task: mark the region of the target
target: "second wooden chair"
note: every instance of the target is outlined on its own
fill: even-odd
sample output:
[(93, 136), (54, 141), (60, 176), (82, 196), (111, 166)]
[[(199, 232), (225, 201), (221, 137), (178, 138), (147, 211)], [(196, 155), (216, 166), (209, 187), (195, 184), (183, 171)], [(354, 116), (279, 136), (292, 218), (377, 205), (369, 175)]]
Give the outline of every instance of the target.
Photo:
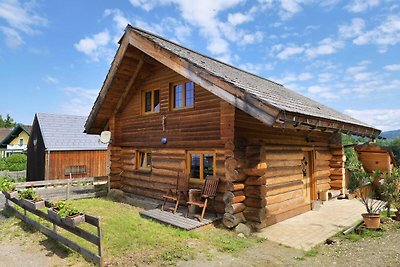
[(189, 208), (191, 204), (192, 205), (202, 208), (201, 216), (199, 216), (199, 221), (202, 221), (203, 218), (208, 204), (209, 199), (211, 199), (215, 200), (215, 197), (217, 193), (217, 189), (219, 182), (219, 178), (214, 176), (207, 176), (203, 185), (200, 197), (201, 198), (197, 201), (190, 201), (186, 202), (187, 208), (186, 214), (185, 217), (187, 217), (189, 212)]

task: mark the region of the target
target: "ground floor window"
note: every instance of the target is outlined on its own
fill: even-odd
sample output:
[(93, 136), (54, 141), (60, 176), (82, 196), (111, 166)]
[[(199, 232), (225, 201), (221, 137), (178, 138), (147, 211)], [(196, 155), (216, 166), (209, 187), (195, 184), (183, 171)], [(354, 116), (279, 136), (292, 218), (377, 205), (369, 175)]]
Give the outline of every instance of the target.
[(65, 175), (69, 175), (86, 174), (86, 166), (84, 165), (74, 165), (70, 166), (67, 166), (65, 169)]
[(190, 178), (202, 180), (207, 176), (216, 176), (216, 157), (215, 152), (209, 151), (189, 151), (187, 154), (187, 163), (188, 173), (190, 174)]
[(151, 170), (152, 162), (152, 153), (149, 151), (143, 151), (139, 150), (136, 154), (136, 169), (143, 170)]

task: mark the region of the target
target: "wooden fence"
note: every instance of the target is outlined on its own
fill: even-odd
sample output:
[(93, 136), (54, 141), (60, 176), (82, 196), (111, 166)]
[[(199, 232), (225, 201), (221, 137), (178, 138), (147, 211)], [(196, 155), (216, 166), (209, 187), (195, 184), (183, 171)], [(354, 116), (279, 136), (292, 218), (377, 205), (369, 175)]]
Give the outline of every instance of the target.
[(19, 190), (27, 188), (34, 188), (40, 197), (47, 200), (62, 199), (76, 199), (98, 197), (107, 195), (108, 189), (108, 179), (105, 175), (101, 177), (77, 178), (66, 179), (38, 181), (30, 182), (16, 183), (17, 189)]
[[(46, 213), (40, 210), (27, 207), (21, 204), (19, 199), (13, 198), (12, 199), (6, 198), (5, 209), (15, 214), (15, 216), (34, 227), (47, 236), (54, 239), (75, 251), (82, 255), (86, 259), (100, 266), (104, 266), (102, 255), (103, 255), (102, 237), (102, 233), (100, 225), (100, 218), (91, 216), (86, 214), (85, 217), (85, 223), (89, 224), (97, 228), (97, 235), (91, 233), (79, 227), (71, 227), (67, 225), (60, 220), (56, 220), (52, 218)], [(93, 252), (86, 248), (63, 236), (57, 231), (57, 227), (60, 227), (73, 234), (97, 246), (97, 253)], [(32, 219), (27, 215), (27, 211), (53, 224), (53, 229), (49, 228), (37, 221)], [(23, 214), (15, 208), (9, 201), (25, 210)], [(46, 201), (46, 207), (50, 207), (50, 203)]]

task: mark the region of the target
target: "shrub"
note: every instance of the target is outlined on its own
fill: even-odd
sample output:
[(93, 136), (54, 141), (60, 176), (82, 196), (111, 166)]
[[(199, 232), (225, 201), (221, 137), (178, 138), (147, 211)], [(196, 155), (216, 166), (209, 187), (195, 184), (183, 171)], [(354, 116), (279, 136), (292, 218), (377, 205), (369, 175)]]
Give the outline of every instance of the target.
[(30, 200), (34, 202), (36, 202), (42, 200), (42, 199), (38, 197), (37, 192), (32, 189), (27, 189), (20, 192), (19, 191), (19, 196), (21, 199), (25, 199)]
[(76, 215), (80, 213), (77, 208), (73, 207), (68, 203), (64, 201), (56, 201), (50, 203), (52, 208), (54, 209), (61, 218), (65, 218), (67, 217)]
[(15, 191), (16, 190), (16, 186), (14, 182), (10, 181), (2, 181), (4, 182), (0, 183), (0, 191), (11, 192)]
[(6, 158), (0, 159), (0, 170), (3, 171), (19, 171), (26, 170), (27, 160), (27, 156), (24, 154), (14, 154)]

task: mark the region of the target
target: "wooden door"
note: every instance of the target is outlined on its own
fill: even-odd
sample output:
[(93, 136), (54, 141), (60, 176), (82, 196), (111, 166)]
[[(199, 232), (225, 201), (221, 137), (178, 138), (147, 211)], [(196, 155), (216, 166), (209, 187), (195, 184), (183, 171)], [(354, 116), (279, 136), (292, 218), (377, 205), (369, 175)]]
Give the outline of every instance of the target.
[(314, 160), (313, 162), (314, 155), (313, 151), (306, 151), (305, 150), (304, 155), (302, 162), (303, 182), (303, 193), (306, 203), (308, 203), (312, 201), (310, 200), (315, 200), (317, 198), (315, 197), (316, 187), (315, 182), (313, 174)]

